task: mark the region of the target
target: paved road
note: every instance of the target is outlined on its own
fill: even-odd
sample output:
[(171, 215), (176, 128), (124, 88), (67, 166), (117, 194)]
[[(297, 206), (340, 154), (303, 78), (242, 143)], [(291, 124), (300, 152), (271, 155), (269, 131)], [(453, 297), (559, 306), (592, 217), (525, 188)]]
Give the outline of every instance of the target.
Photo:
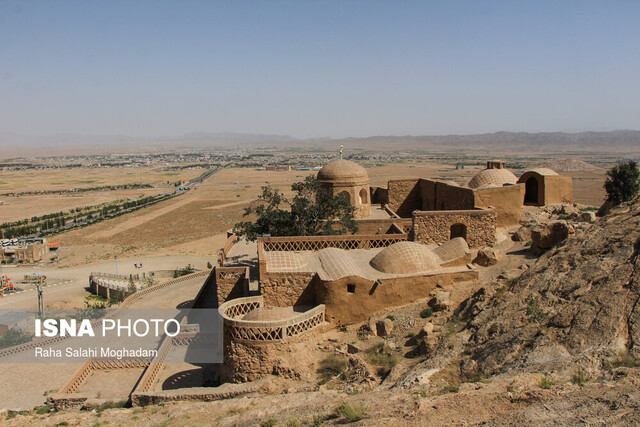
[[(49, 300), (55, 302), (64, 299), (68, 299), (74, 296), (82, 296), (86, 295), (85, 287), (87, 286), (87, 281), (80, 283), (70, 280), (64, 281), (56, 281), (47, 285), (44, 289), (45, 305), (49, 304)], [(23, 290), (0, 297), (0, 309), (20, 308), (25, 309), (37, 309), (38, 305), (37, 300), (37, 294), (35, 288), (31, 286), (27, 287), (22, 284), (18, 284), (17, 287), (26, 287)]]
[[(80, 267), (63, 269), (52, 266), (34, 267), (36, 266), (9, 268), (3, 268), (2, 273), (7, 274), (17, 287), (24, 288), (24, 292), (9, 294), (0, 298), (0, 309), (23, 308), (37, 308), (37, 296), (32, 285), (27, 285), (20, 283), (21, 278), (27, 273), (39, 272), (47, 276), (47, 285), (44, 290), (45, 307), (68, 308), (84, 308), (84, 296), (90, 295), (87, 291), (89, 274), (93, 271), (109, 273), (115, 273), (115, 261), (109, 261)], [(143, 272), (149, 272), (155, 270), (179, 268), (190, 263), (198, 269), (206, 270), (206, 264), (210, 257), (179, 256), (164, 256), (128, 258), (118, 259), (118, 274), (136, 274), (141, 272), (132, 264), (142, 262), (144, 266)]]

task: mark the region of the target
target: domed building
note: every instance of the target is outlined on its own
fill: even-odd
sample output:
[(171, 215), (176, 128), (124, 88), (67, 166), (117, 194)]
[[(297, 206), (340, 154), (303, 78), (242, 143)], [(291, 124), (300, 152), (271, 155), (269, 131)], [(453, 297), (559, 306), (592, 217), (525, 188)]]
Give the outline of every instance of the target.
[(317, 178), (322, 190), (335, 195), (342, 194), (356, 208), (354, 215), (357, 218), (368, 217), (371, 213), (370, 187), (368, 175), (365, 169), (361, 166), (353, 162), (342, 159), (328, 162), (317, 174)]
[(543, 167), (538, 167), (526, 171), (517, 182), (525, 186), (524, 205), (542, 206), (552, 204), (572, 203), (572, 177), (562, 176), (551, 169)]
[(374, 269), (383, 273), (396, 274), (422, 273), (437, 270), (442, 262), (436, 254), (424, 245), (415, 242), (407, 241), (401, 241), (393, 244), (384, 249), (371, 259), (370, 264)]
[(491, 167), (481, 171), (472, 178), (468, 183), (468, 187), (474, 189), (479, 189), (497, 187), (501, 187), (507, 185), (514, 185), (517, 183), (518, 179), (513, 173), (503, 167)]

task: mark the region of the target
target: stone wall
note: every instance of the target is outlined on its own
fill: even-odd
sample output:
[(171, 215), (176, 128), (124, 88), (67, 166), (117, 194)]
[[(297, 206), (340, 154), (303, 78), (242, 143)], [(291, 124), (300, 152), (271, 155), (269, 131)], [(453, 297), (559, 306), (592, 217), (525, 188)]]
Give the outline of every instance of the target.
[(249, 269), (246, 267), (225, 267), (215, 266), (215, 282), (218, 304), (221, 304), (226, 301), (237, 298), (243, 297), (248, 295), (249, 279)]
[(419, 179), (413, 179), (409, 180), (392, 180), (388, 182), (388, 207), (400, 216), (404, 218), (410, 218), (413, 211), (421, 207), (419, 183)]
[[(359, 219), (355, 221), (358, 223), (358, 235), (392, 234), (397, 233), (397, 230), (402, 230), (402, 232), (411, 232), (412, 223), (412, 219), (396, 218), (390, 218), (386, 219)], [(393, 227), (394, 223), (398, 227)], [(406, 226), (408, 229), (404, 230)]]
[(388, 202), (388, 190), (387, 188), (379, 187), (372, 187), (371, 190), (371, 203), (374, 204), (387, 204)]
[(443, 182), (424, 179), (420, 179), (419, 185), (420, 191), (420, 203), (417, 210), (457, 210), (472, 209), (474, 205), (474, 194), (472, 189), (467, 188)]
[[(437, 211), (468, 210), (490, 207), (496, 211), (497, 219), (497, 226), (518, 225), (521, 214), (521, 210), (524, 200), (524, 185), (518, 185), (474, 190), (469, 188), (443, 182), (427, 179), (418, 179), (416, 180), (395, 180), (389, 181), (388, 196), (388, 206), (402, 217), (407, 218), (412, 216), (413, 211)], [(562, 179), (562, 185), (553, 184), (553, 190), (542, 190), (553, 199), (567, 199), (566, 191), (567, 185), (563, 177), (545, 177), (549, 178), (558, 178)], [(543, 183), (540, 188), (543, 189), (545, 184)]]
[(301, 305), (315, 305), (315, 294), (312, 286), (310, 285), (316, 273), (298, 273), (294, 272), (286, 273), (270, 273), (265, 271), (261, 277), (260, 288), (260, 292), (264, 299), (265, 305), (283, 307)]
[(414, 239), (417, 242), (427, 244), (441, 244), (451, 239), (451, 226), (458, 224), (463, 224), (466, 228), (466, 234), (465, 239), (470, 247), (476, 247), (494, 244), (496, 239), (496, 215), (495, 211), (488, 209), (477, 209), (479, 210), (425, 211), (417, 211), (413, 213)]
[(275, 375), (280, 377), (304, 380), (310, 380), (315, 370), (315, 361), (314, 346), (304, 336), (285, 342), (270, 343), (244, 342), (233, 340), (225, 335), (224, 350), (224, 363), (220, 365), (220, 371), (221, 381), (234, 383), (254, 381), (269, 375)]
[(249, 393), (259, 391), (259, 384), (226, 384), (216, 387), (202, 387), (182, 388), (173, 390), (169, 390), (149, 392), (134, 392), (131, 396), (132, 406), (145, 406), (162, 404), (166, 402), (185, 401), (192, 401), (207, 402), (234, 398)]
[(134, 293), (127, 288), (119, 288), (114, 285), (109, 285), (104, 281), (98, 278), (90, 277), (90, 288), (93, 293), (97, 295), (105, 298), (109, 300), (113, 299), (117, 301), (121, 301)]

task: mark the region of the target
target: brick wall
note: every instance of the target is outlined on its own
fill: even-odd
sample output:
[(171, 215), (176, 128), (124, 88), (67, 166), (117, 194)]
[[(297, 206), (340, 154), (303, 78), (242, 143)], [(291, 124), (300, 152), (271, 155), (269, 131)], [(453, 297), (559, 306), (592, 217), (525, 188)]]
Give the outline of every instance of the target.
[(265, 305), (283, 307), (301, 305), (315, 305), (315, 293), (311, 283), (316, 273), (292, 273), (266, 273), (261, 277), (260, 288), (260, 292), (264, 299)]

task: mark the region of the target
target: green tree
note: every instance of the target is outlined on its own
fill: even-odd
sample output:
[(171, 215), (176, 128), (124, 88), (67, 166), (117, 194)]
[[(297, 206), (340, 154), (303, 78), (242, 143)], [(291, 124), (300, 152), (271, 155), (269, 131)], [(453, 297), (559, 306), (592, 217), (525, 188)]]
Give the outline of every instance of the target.
[(354, 218), (355, 209), (343, 195), (335, 195), (321, 189), (315, 177), (309, 176), (305, 181), (294, 183), (291, 187), (295, 194), (292, 200), (288, 200), (280, 191), (269, 186), (262, 186), (262, 193), (252, 205), (245, 209), (244, 216), (255, 215), (257, 220), (240, 222), (235, 225), (234, 232), (240, 237), (253, 241), (259, 235), (267, 234), (273, 236), (302, 236), (333, 235), (358, 232), (358, 225)]
[(607, 195), (607, 199), (616, 205), (632, 199), (640, 191), (640, 185), (639, 181), (640, 175), (636, 162), (629, 161), (615, 166), (607, 172), (607, 178), (604, 185)]

